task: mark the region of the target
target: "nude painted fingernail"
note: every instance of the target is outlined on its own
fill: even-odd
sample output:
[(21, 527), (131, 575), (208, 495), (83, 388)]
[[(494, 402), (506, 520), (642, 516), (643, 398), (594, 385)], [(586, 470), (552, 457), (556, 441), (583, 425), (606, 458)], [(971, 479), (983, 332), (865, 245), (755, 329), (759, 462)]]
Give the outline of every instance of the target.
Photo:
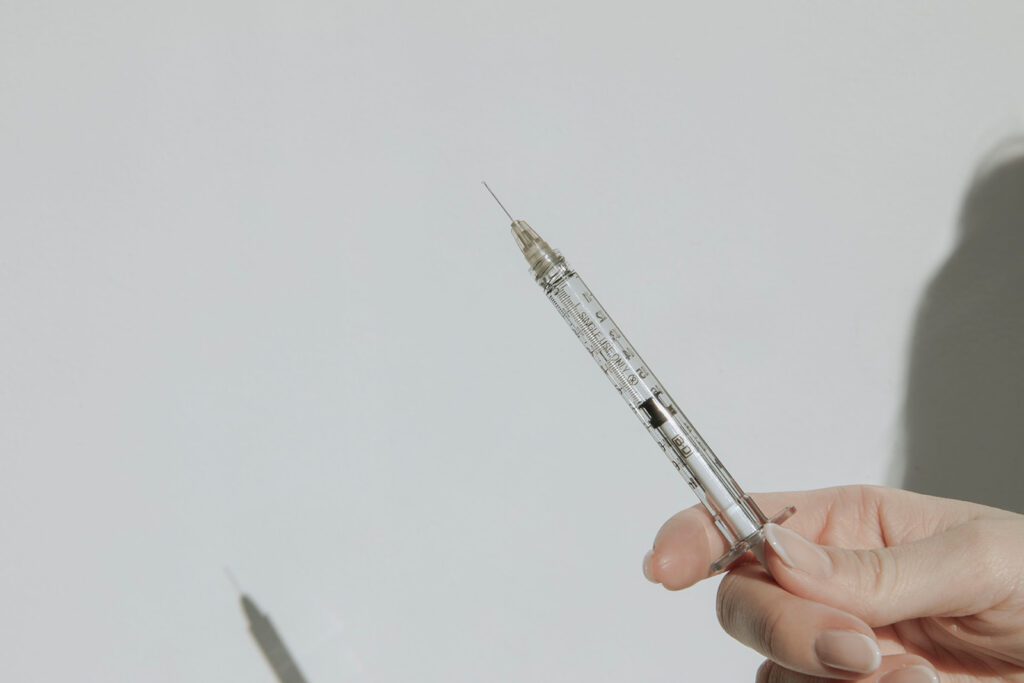
[(878, 645), (874, 640), (863, 634), (851, 631), (835, 630), (829, 630), (820, 634), (815, 641), (814, 646), (815, 652), (818, 658), (823, 664), (834, 668), (857, 673), (870, 673), (876, 670), (881, 664), (881, 653)]
[(644, 556), (642, 566), (644, 576), (649, 581), (653, 583), (658, 583), (656, 579), (653, 577), (652, 568), (653, 550), (649, 550)]
[(832, 573), (833, 569), (831, 560), (826, 552), (820, 547), (808, 541), (798, 534), (790, 530), (774, 524), (768, 524), (765, 528), (765, 537), (772, 549), (782, 561), (787, 566), (819, 578), (828, 578)]
[(939, 683), (939, 678), (936, 672), (932, 669), (923, 665), (912, 666), (892, 671), (885, 674), (879, 679), (879, 683)]

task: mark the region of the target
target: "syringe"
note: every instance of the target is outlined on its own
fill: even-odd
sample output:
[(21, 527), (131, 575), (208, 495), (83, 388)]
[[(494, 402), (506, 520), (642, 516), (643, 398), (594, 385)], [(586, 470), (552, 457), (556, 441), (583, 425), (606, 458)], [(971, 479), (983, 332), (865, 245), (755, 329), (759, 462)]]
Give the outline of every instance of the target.
[(512, 233), (539, 285), (655, 440), (710, 514), (715, 525), (730, 545), (730, 549), (711, 565), (712, 574), (724, 570), (749, 550), (763, 562), (764, 526), (768, 523), (782, 523), (796, 511), (792, 505), (768, 519), (751, 497), (742, 490), (684, 414), (575, 271), (571, 269), (562, 255), (547, 244), (525, 221), (514, 219), (485, 181), (484, 185), (511, 220)]

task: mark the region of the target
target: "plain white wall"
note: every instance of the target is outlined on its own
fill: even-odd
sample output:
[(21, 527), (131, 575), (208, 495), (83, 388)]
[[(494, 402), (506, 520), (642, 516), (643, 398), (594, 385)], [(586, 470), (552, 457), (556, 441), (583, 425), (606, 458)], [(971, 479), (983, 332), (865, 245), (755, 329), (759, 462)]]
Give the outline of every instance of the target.
[(749, 680), (760, 658), (721, 635), (714, 616), (714, 582), (674, 595), (643, 581), (639, 563), (660, 523), (694, 499), (534, 285), (482, 180), (572, 260), (744, 486), (755, 491), (882, 481), (899, 447), (907, 339), (922, 289), (953, 243), (957, 213), (974, 166), (989, 147), (1024, 124), (1024, 7), (1017, 3), (592, 3), (588, 2), (426, 3), (237, 1), (96, 2), (0, 1), (0, 643), (0, 678), (14, 681), (271, 681), (221, 568), (228, 565), (279, 627), (311, 682)]

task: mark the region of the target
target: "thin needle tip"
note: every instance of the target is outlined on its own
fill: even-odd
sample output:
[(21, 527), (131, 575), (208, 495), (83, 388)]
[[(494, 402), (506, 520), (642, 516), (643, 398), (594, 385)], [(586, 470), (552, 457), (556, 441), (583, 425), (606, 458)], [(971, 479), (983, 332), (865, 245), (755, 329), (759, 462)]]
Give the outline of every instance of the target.
[(515, 220), (509, 212), (498, 198), (494, 192), (487, 183), (486, 181), (481, 181), (483, 185), (491, 195), (511, 221), (515, 222)]

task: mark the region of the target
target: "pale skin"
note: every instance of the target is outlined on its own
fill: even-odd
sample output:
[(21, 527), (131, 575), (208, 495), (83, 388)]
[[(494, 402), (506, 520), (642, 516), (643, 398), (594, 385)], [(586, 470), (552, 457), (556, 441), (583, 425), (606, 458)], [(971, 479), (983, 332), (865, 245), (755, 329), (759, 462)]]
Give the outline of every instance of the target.
[[(765, 546), (767, 570), (750, 557), (733, 566), (723, 578), (718, 591), (718, 620), (735, 639), (768, 657), (756, 675), (759, 682), (807, 683), (834, 680), (892, 683), (1024, 681), (1024, 516), (986, 506), (877, 487), (853, 486), (802, 492), (753, 495), (759, 506), (769, 514), (790, 504), (798, 511), (783, 527), (770, 526)], [(726, 544), (701, 505), (677, 513), (662, 526), (643, 564), (646, 577), (670, 590), (681, 590), (709, 577), (709, 565), (726, 551)]]

